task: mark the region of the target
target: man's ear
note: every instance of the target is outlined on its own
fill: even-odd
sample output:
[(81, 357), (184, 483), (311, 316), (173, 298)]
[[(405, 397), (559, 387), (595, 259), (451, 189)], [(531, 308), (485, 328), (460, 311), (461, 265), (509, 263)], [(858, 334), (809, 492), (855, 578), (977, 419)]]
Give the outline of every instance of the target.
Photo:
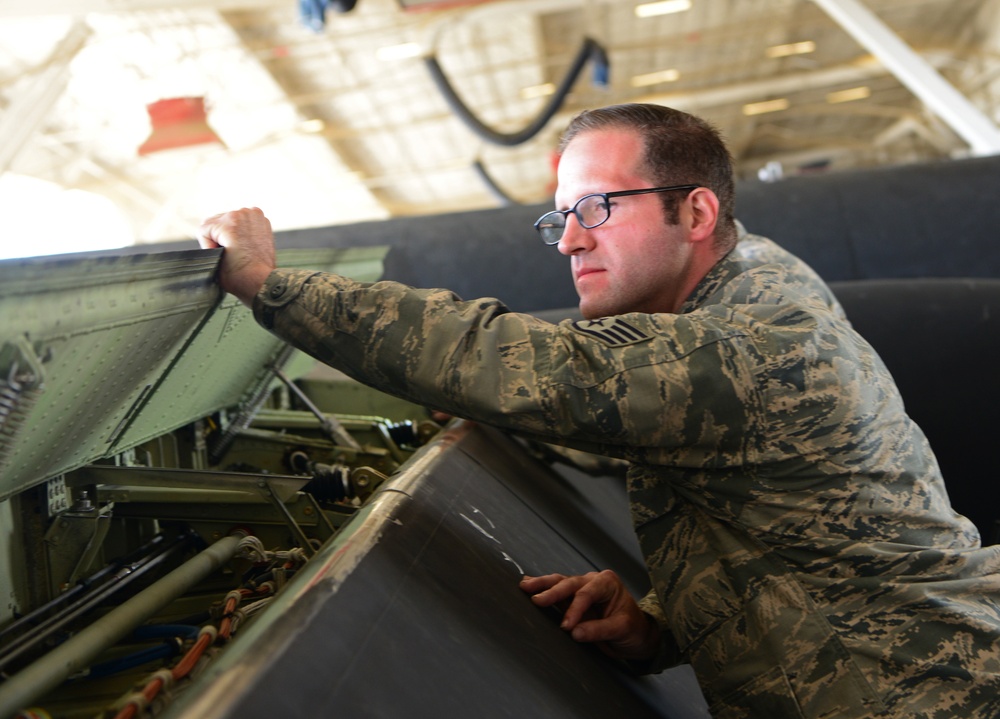
[(703, 241), (713, 238), (719, 213), (719, 200), (713, 191), (703, 186), (692, 191), (687, 198), (687, 203), (690, 208), (689, 227), (691, 241)]

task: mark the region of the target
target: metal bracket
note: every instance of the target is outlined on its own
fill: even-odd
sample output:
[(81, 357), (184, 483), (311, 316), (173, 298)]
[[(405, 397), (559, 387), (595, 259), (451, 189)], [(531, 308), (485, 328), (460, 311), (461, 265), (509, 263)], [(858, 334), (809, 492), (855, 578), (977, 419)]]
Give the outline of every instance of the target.
[(44, 538), (44, 542), (49, 556), (50, 582), (53, 594), (58, 594), (87, 573), (99, 553), (110, 525), (113, 504), (99, 508), (92, 504), (86, 491), (81, 491), (77, 500), (69, 510), (55, 518)]
[(368, 466), (355, 468), (351, 471), (350, 478), (351, 485), (360, 499), (366, 498), (372, 494), (376, 488), (389, 478), (388, 476)]

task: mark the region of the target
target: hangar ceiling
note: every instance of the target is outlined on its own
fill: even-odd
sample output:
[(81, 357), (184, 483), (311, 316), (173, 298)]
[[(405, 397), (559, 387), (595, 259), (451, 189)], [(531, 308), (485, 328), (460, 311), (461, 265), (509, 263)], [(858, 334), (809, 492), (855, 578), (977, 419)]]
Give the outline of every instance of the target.
[[(8, 177), (31, 178), (100, 194), (120, 208), (139, 242), (184, 238), (208, 214), (240, 206), (262, 206), (279, 230), (391, 217), (484, 208), (503, 202), (544, 202), (552, 195), (552, 153), (559, 131), (577, 110), (617, 102), (651, 100), (706, 116), (724, 132), (745, 179), (959, 157), (1000, 152), (1000, 0), (690, 0), (687, 10), (644, 16), (644, 3), (625, 0), (361, 0), (347, 13), (328, 7), (323, 28), (316, 13), (310, 28), (303, 8), (324, 6), (325, 0), (0, 0), (0, 168)], [(195, 98), (204, 103), (208, 125), (220, 141), (139, 154), (151, 135), (151, 104), (173, 98)], [(447, 82), (476, 118), (497, 133), (515, 133), (532, 124), (551, 102), (559, 106), (535, 137), (514, 146), (495, 144), (467, 127), (433, 81), (426, 58), (436, 60)], [(588, 41), (602, 48), (608, 62), (607, 84), (598, 83), (600, 63), (580, 51)], [(576, 62), (583, 67), (564, 99), (556, 88)], [(204, 127), (177, 127), (187, 141)], [(0, 204), (15, 202), (0, 181)]]

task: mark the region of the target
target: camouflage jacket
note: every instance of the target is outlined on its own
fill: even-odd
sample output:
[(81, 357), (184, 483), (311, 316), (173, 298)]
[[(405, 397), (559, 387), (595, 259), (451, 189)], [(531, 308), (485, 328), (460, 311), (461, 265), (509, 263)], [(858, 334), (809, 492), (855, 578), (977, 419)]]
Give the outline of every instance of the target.
[(761, 253), (734, 251), (709, 271), (678, 314), (633, 314), (552, 324), (508, 311), (497, 299), (462, 301), (446, 290), (416, 290), (391, 282), (365, 284), (319, 272), (275, 270), (253, 303), (257, 321), (295, 345), (365, 383), (418, 403), (546, 441), (626, 459), (633, 518), (657, 599), (642, 602), (664, 628), (664, 651), (658, 663), (691, 662), (715, 717), (1000, 716), (1000, 551), (981, 547), (974, 525), (951, 509), (936, 462), (923, 434), (908, 418), (892, 379), (872, 348), (848, 326), (825, 285), (795, 262), (770, 262), (782, 252), (764, 239)]

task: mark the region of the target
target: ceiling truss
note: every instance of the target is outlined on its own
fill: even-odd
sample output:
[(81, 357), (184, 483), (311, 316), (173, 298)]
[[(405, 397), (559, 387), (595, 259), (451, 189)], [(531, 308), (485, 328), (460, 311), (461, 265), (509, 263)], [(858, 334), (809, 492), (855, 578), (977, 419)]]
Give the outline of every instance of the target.
[[(667, 104), (705, 116), (726, 135), (744, 178), (779, 163), (785, 171), (849, 168), (1000, 152), (1000, 0), (696, 0), (686, 14), (637, 19), (631, 3), (606, 0), (500, 0), (440, 12), (406, 13), (395, 0), (360, 0), (353, 12), (329, 16), (323, 32), (306, 30), (289, 0), (0, 0), (0, 34), (7, 33), (0, 59), (0, 169), (103, 194), (121, 208), (144, 241), (188, 235), (203, 215), (235, 203), (265, 206), (279, 228), (481, 208), (503, 201), (542, 202), (553, 188), (552, 155), (560, 128), (580, 109), (616, 102), (645, 101)], [(585, 70), (553, 118), (535, 138), (515, 147), (498, 147), (473, 134), (456, 118), (431, 81), (421, 58), (433, 55), (464, 102), (486, 124), (506, 133), (523, 127), (539, 114), (547, 96), (529, 94), (562, 79), (584, 37), (592, 37), (606, 50), (612, 72), (608, 86), (594, 85)], [(149, 131), (144, 106), (161, 98), (205, 96), (209, 123), (224, 143), (139, 157), (135, 149)], [(816, 45), (811, 52), (768, 58), (767, 48), (808, 41)], [(677, 78), (644, 87), (632, 79), (671, 69)], [(413, 57), (380, 60), (380, 48), (416, 47)], [(747, 114), (746, 106), (767, 101), (782, 109), (759, 115)], [(858, 100), (834, 102), (835, 93), (858, 90)]]

